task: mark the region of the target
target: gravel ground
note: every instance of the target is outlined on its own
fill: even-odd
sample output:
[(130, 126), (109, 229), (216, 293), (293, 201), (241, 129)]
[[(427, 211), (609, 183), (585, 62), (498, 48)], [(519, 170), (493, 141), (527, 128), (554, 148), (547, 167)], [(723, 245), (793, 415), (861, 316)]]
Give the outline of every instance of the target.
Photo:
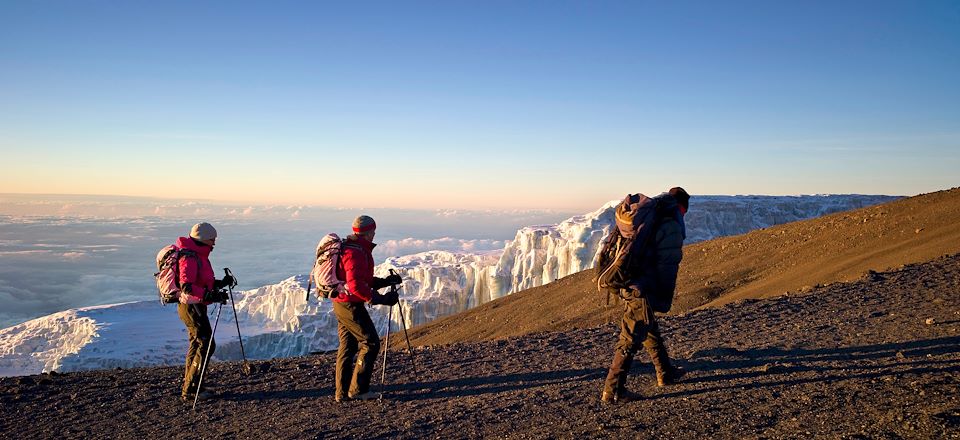
[[(0, 430), (5, 438), (633, 438), (960, 438), (960, 254), (887, 272), (870, 273), (858, 281), (815, 287), (806, 293), (739, 302), (662, 318), (661, 325), (672, 356), (689, 371), (681, 384), (656, 389), (651, 368), (642, 354), (627, 385), (647, 399), (617, 406), (600, 405), (597, 400), (616, 337), (616, 327), (610, 324), (561, 332), (539, 333), (505, 339), (415, 348), (412, 354), (397, 350), (389, 352), (385, 401), (335, 403), (332, 398), (333, 354), (253, 362), (253, 374), (245, 376), (237, 362), (214, 364), (210, 378), (220, 395), (192, 410), (178, 399), (181, 369), (168, 367), (0, 378)], [(381, 355), (375, 377), (379, 389)]]

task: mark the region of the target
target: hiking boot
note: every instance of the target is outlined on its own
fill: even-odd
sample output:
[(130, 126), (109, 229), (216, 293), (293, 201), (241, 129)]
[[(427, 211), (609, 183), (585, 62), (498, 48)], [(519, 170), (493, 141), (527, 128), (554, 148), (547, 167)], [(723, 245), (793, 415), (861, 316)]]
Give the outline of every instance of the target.
[(611, 396), (615, 395), (614, 390), (623, 390), (625, 386), (628, 374), (634, 358), (630, 355), (625, 355), (620, 352), (615, 352), (611, 365), (604, 383), (604, 388)]
[(370, 391), (355, 395), (349, 397), (350, 399), (355, 400), (359, 400), (363, 401), (379, 399), (381, 396), (380, 394)]
[(617, 393), (606, 391), (603, 392), (600, 399), (601, 403), (606, 404), (616, 404), (627, 403), (642, 400), (643, 396), (628, 390), (624, 389)]
[(661, 387), (677, 383), (679, 380), (686, 372), (683, 368), (671, 366), (664, 371), (658, 370), (656, 375), (657, 381), (657, 386)]
[(615, 394), (610, 392), (604, 391), (601, 395), (600, 401), (605, 404), (609, 404), (616, 403), (617, 399)]

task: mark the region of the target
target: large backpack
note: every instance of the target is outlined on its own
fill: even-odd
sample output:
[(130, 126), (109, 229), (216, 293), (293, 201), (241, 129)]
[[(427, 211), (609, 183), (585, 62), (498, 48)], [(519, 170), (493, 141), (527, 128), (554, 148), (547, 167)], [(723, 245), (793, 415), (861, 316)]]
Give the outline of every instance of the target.
[[(179, 260), (182, 257), (187, 257), (196, 258), (196, 252), (186, 249), (181, 249), (174, 245), (169, 245), (160, 249), (156, 257), (156, 263), (158, 272), (154, 274), (158, 290), (160, 302), (164, 304), (177, 303), (181, 302), (181, 294), (182, 286), (180, 285)], [(198, 266), (200, 263), (199, 258), (197, 258)]]
[(338, 297), (340, 293), (345, 293), (345, 281), (338, 278), (337, 271), (344, 246), (344, 240), (339, 237), (336, 233), (329, 233), (320, 240), (317, 246), (315, 254), (315, 262), (310, 272), (308, 285), (307, 298), (309, 298), (309, 282), (316, 283), (318, 298), (334, 298)]
[(601, 293), (606, 288), (608, 295), (612, 291), (619, 293), (621, 289), (627, 289), (632, 279), (644, 265), (644, 260), (648, 253), (646, 249), (654, 232), (657, 216), (658, 199), (648, 197), (642, 194), (628, 194), (616, 208), (615, 217), (615, 227), (610, 231), (598, 256), (595, 264), (597, 287)]

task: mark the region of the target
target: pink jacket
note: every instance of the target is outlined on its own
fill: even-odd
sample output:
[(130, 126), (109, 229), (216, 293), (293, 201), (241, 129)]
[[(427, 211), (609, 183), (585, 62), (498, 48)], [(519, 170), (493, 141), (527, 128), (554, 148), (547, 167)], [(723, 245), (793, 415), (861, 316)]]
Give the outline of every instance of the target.
[(340, 280), (344, 280), (348, 293), (339, 295), (332, 301), (339, 302), (369, 302), (372, 298), (373, 290), (371, 286), (374, 275), (374, 261), (372, 255), (372, 250), (376, 245), (362, 237), (355, 234), (347, 237), (343, 246), (341, 262), (337, 269), (337, 275)]
[(176, 243), (176, 247), (196, 252), (196, 258), (186, 256), (179, 259), (179, 267), (180, 283), (183, 288), (181, 302), (188, 304), (194, 304), (198, 303), (211, 304), (203, 301), (204, 293), (208, 290), (214, 290), (215, 275), (209, 260), (209, 255), (213, 248), (209, 246), (198, 244), (190, 237), (179, 237)]

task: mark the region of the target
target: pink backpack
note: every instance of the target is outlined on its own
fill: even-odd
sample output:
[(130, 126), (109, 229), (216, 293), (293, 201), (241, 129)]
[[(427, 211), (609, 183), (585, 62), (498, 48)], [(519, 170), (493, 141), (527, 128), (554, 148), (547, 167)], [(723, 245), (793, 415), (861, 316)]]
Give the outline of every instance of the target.
[(316, 282), (318, 298), (336, 298), (341, 293), (347, 293), (344, 285), (345, 281), (338, 278), (337, 271), (343, 247), (343, 241), (336, 233), (329, 233), (320, 240), (317, 246), (315, 256), (315, 262), (310, 274), (308, 283), (307, 296), (309, 299), (309, 282)]
[(181, 302), (181, 287), (179, 283), (179, 258), (183, 256), (197, 258), (194, 251), (179, 248), (174, 245), (169, 245), (162, 248), (157, 254), (156, 261), (158, 272), (154, 274), (155, 279), (158, 289), (160, 301), (163, 304), (177, 303)]

